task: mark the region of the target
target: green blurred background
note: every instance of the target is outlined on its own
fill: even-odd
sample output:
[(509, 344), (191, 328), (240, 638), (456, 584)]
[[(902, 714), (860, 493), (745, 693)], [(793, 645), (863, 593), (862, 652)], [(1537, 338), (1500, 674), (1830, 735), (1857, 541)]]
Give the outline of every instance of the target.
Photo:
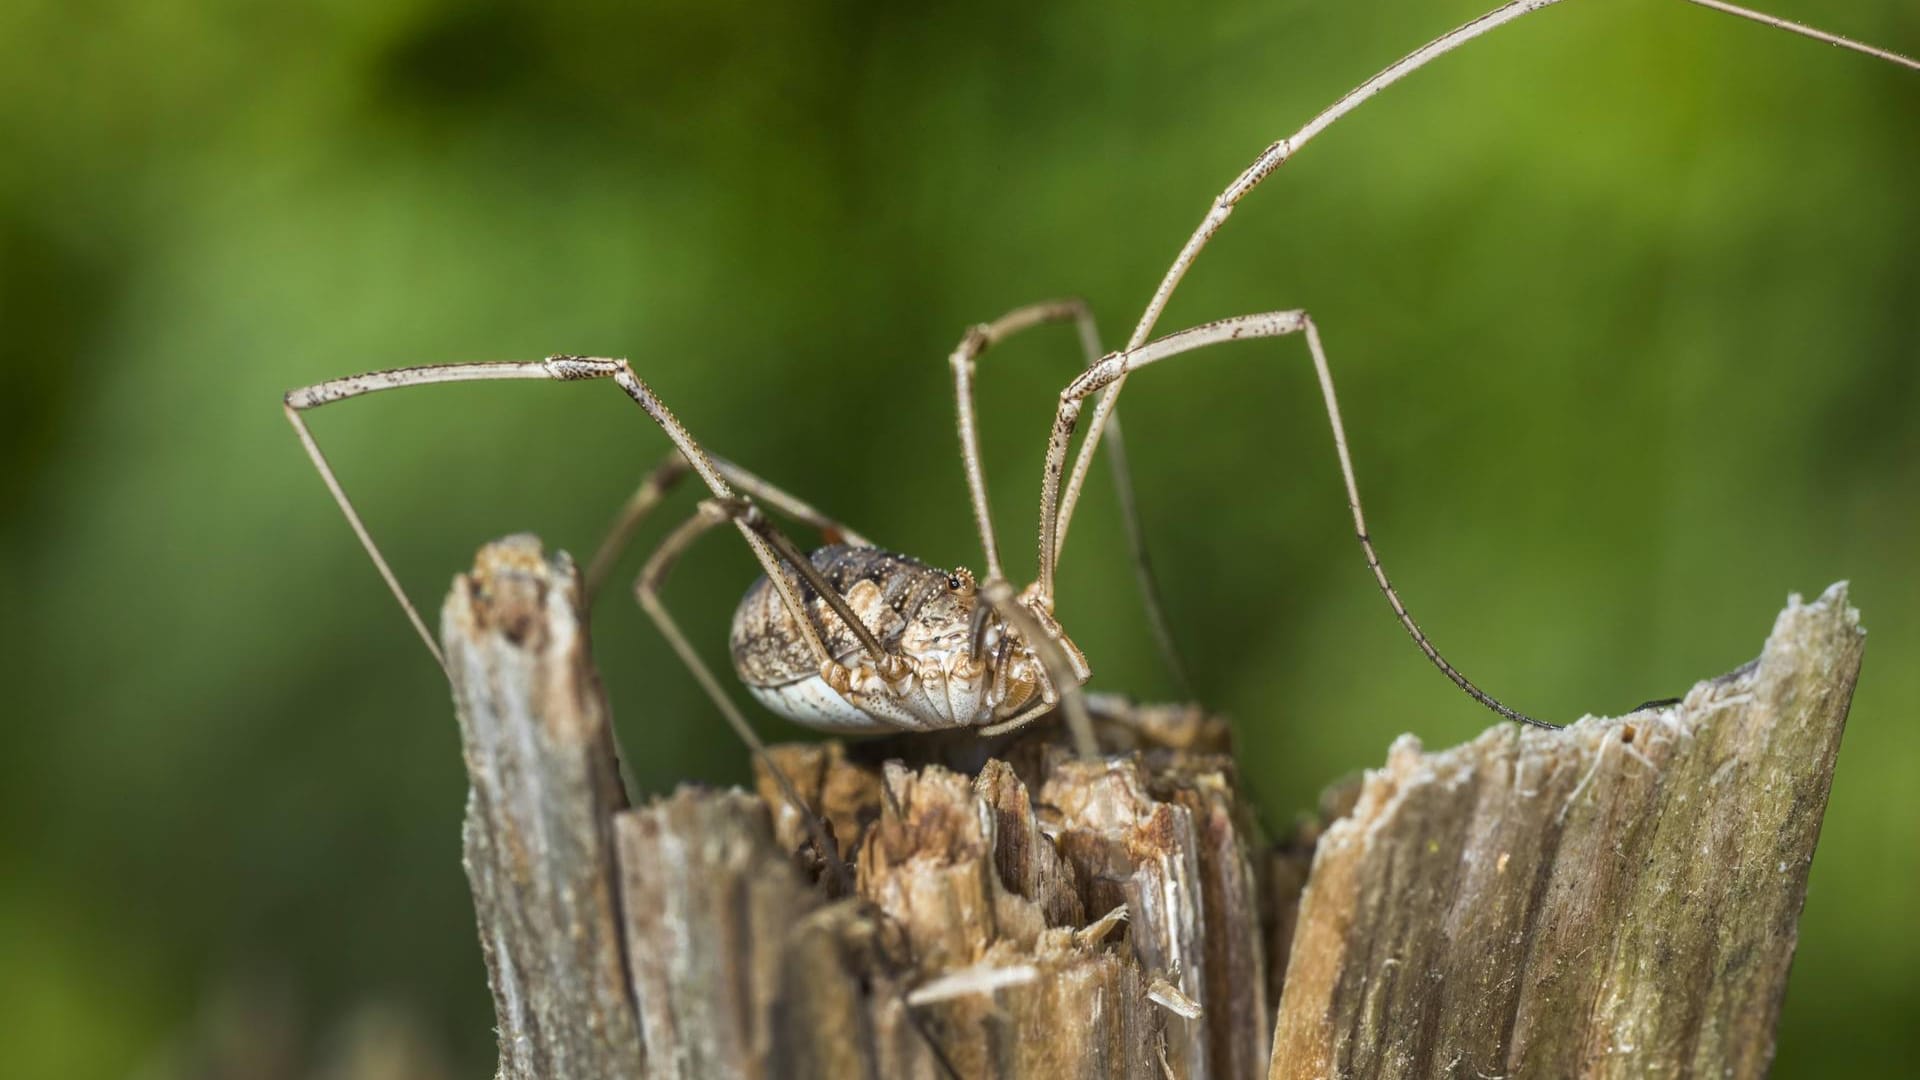
[[(455, 1076), (491, 1069), (491, 1015), (458, 851), (464, 785), (445, 688), (313, 476), (278, 410), (287, 387), (372, 367), (577, 351), (627, 356), (703, 440), (899, 548), (937, 563), (978, 563), (952, 429), (946, 355), (966, 325), (1036, 298), (1085, 295), (1118, 340), (1210, 199), (1258, 150), (1389, 60), (1478, 11), (1488, 0), (1196, 4), (648, 5), (611, 11), (433, 0), (158, 4), (10, 0), (0, 14), (0, 600), (10, 696), (0, 753), (0, 1006), (13, 1076), (177, 1075), (210, 1070), (207, 1045), (273, 1033), (272, 1063), (330, 1058), (372, 1010)], [(1920, 578), (1920, 323), (1919, 76), (1665, 0), (1574, 1), (1472, 44), (1336, 126), (1244, 205), (1161, 325), (1296, 305), (1316, 313), (1334, 362), (1374, 533), (1412, 608), (1456, 663), (1511, 704), (1561, 720), (1672, 694), (1754, 656), (1784, 597), (1848, 577), (1873, 635), (1813, 877), (1780, 1043), (1779, 1076), (1888, 1075), (1920, 1061), (1920, 724)], [(1407, 730), (1446, 746), (1490, 723), (1406, 643), (1354, 550), (1312, 374), (1299, 341), (1225, 347), (1133, 379), (1125, 409), (1146, 524), (1203, 700), (1238, 717), (1249, 786), (1277, 826)], [(582, 555), (665, 440), (611, 387), (510, 384), (388, 394), (314, 413), (314, 427), (414, 595), (429, 609), (481, 540), (527, 528)], [(634, 775), (645, 788), (743, 779), (744, 755), (618, 588), (598, 613), (595, 642)], [(1070, 334), (1050, 329), (989, 356), (980, 387), (995, 506), (1014, 570), (1027, 573), (1040, 458), (1054, 394), (1077, 362)], [(1091, 493), (1065, 559), (1060, 613), (1109, 689), (1169, 696), (1134, 601), (1110, 491)], [(689, 557), (668, 598), (717, 662), (732, 603), (756, 570), (737, 544), (715, 544)], [(1910, 52), (1920, 50), (1920, 9), (1906, 0), (1776, 0), (1770, 9)]]

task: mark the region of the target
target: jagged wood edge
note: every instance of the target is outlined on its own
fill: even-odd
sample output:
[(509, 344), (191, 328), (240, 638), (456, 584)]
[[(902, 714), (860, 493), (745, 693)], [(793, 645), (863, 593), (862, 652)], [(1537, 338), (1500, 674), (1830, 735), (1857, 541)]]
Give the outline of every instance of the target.
[(1301, 905), (1277, 1020), (1270, 1076), (1761, 1076), (1768, 1069), (1807, 879), (1865, 639), (1842, 582), (1809, 605), (1792, 596), (1758, 660), (1727, 676), (1699, 684), (1677, 705), (1614, 719), (1587, 718), (1563, 733), (1495, 728), (1466, 745), (1426, 754), (1411, 736), (1396, 742), (1383, 769), (1368, 772), (1353, 811), (1321, 835)]

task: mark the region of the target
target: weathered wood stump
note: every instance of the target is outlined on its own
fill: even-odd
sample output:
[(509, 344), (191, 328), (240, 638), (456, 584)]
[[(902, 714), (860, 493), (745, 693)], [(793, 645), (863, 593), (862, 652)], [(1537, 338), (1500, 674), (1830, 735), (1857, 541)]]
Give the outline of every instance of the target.
[(776, 746), (775, 759), (828, 824), (851, 870), (852, 896), (762, 768), (758, 794), (690, 789), (629, 809), (608, 716), (581, 623), (579, 581), (570, 561), (521, 536), (487, 547), (448, 598), (443, 625), (471, 784), (465, 854), (497, 1012), (502, 1077), (882, 1077), (1755, 1076), (1766, 1072), (1810, 865), (1864, 638), (1842, 585), (1808, 605), (1792, 597), (1757, 662), (1693, 688), (1683, 703), (1552, 732), (1496, 726), (1469, 744), (1432, 754), (1404, 736), (1359, 784), (1329, 795), (1321, 821), (1270, 845), (1238, 790), (1224, 723), (1191, 710), (1097, 702), (1105, 760), (1077, 761), (1059, 732), (1043, 727), (991, 746), (960, 738)]

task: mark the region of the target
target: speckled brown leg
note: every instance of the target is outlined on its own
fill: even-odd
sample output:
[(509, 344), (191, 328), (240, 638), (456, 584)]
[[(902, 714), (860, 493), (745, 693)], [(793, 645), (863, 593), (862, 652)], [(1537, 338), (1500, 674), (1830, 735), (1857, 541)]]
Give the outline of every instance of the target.
[[(589, 604), (628, 548), (640, 523), (691, 470), (684, 455), (675, 450), (649, 471), (618, 513), (589, 565), (585, 581)], [(842, 542), (858, 546), (872, 546), (870, 541), (847, 525), (822, 513), (810, 504), (728, 460), (710, 456), (713, 465), (732, 486), (783, 515), (820, 531), (826, 543)]]

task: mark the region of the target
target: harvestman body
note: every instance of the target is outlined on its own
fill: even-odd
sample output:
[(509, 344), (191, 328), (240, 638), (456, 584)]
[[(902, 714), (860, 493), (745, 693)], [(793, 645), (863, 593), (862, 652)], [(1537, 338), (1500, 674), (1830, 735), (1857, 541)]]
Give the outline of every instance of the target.
[[(1465, 692), (1508, 719), (1551, 728), (1487, 696), (1442, 658), (1408, 614), (1384, 572), (1366, 527), (1327, 358), (1316, 325), (1305, 311), (1279, 311), (1218, 320), (1156, 339), (1149, 338), (1176, 286), (1243, 197), (1314, 137), (1386, 87), (1475, 37), (1559, 1), (1515, 0), (1428, 43), (1348, 93), (1294, 134), (1270, 146), (1219, 196), (1168, 269), (1122, 350), (1102, 355), (1090, 313), (1075, 300), (1024, 307), (969, 332), (951, 356), (964, 465), (986, 562), (982, 578), (879, 550), (850, 529), (743, 469), (706, 453), (624, 360), (563, 356), (530, 362), (433, 365), (353, 376), (295, 390), (285, 396), (286, 415), (352, 528), (429, 650), (444, 664), (439, 648), (371, 538), (299, 414), (313, 407), (381, 390), (434, 383), (501, 379), (612, 380), (662, 428), (676, 449), (632, 496), (587, 572), (588, 595), (597, 590), (641, 520), (675, 482), (691, 472), (711, 494), (651, 555), (635, 584), (636, 597), (733, 727), (763, 760), (794, 806), (812, 818), (730, 698), (659, 601), (659, 587), (676, 557), (708, 530), (730, 523), (751, 548), (766, 574), (750, 588), (735, 614), (730, 643), (735, 669), (752, 695), (773, 712), (812, 727), (838, 732), (972, 728), (988, 733), (1010, 730), (1059, 708), (1084, 755), (1099, 753), (1080, 690), (1090, 665), (1054, 616), (1054, 576), (1071, 517), (1098, 446), (1108, 445), (1130, 530), (1134, 527), (1114, 406), (1129, 373), (1205, 346), (1240, 339), (1302, 335), (1318, 376), (1355, 530), (1377, 583), (1404, 628), (1429, 659)], [(1038, 572), (1034, 583), (1017, 592), (1004, 575), (988, 509), (972, 401), (974, 363), (992, 344), (1029, 327), (1071, 320), (1078, 329), (1088, 365), (1061, 393), (1047, 449), (1040, 504)], [(1715, 0), (1688, 1), (1920, 70), (1913, 60)], [(828, 544), (808, 555), (761, 512), (761, 504), (825, 534)], [(1086, 400), (1097, 397), (1090, 424), (1070, 471), (1065, 460)], [(1135, 531), (1130, 533), (1156, 632), (1166, 639)]]

